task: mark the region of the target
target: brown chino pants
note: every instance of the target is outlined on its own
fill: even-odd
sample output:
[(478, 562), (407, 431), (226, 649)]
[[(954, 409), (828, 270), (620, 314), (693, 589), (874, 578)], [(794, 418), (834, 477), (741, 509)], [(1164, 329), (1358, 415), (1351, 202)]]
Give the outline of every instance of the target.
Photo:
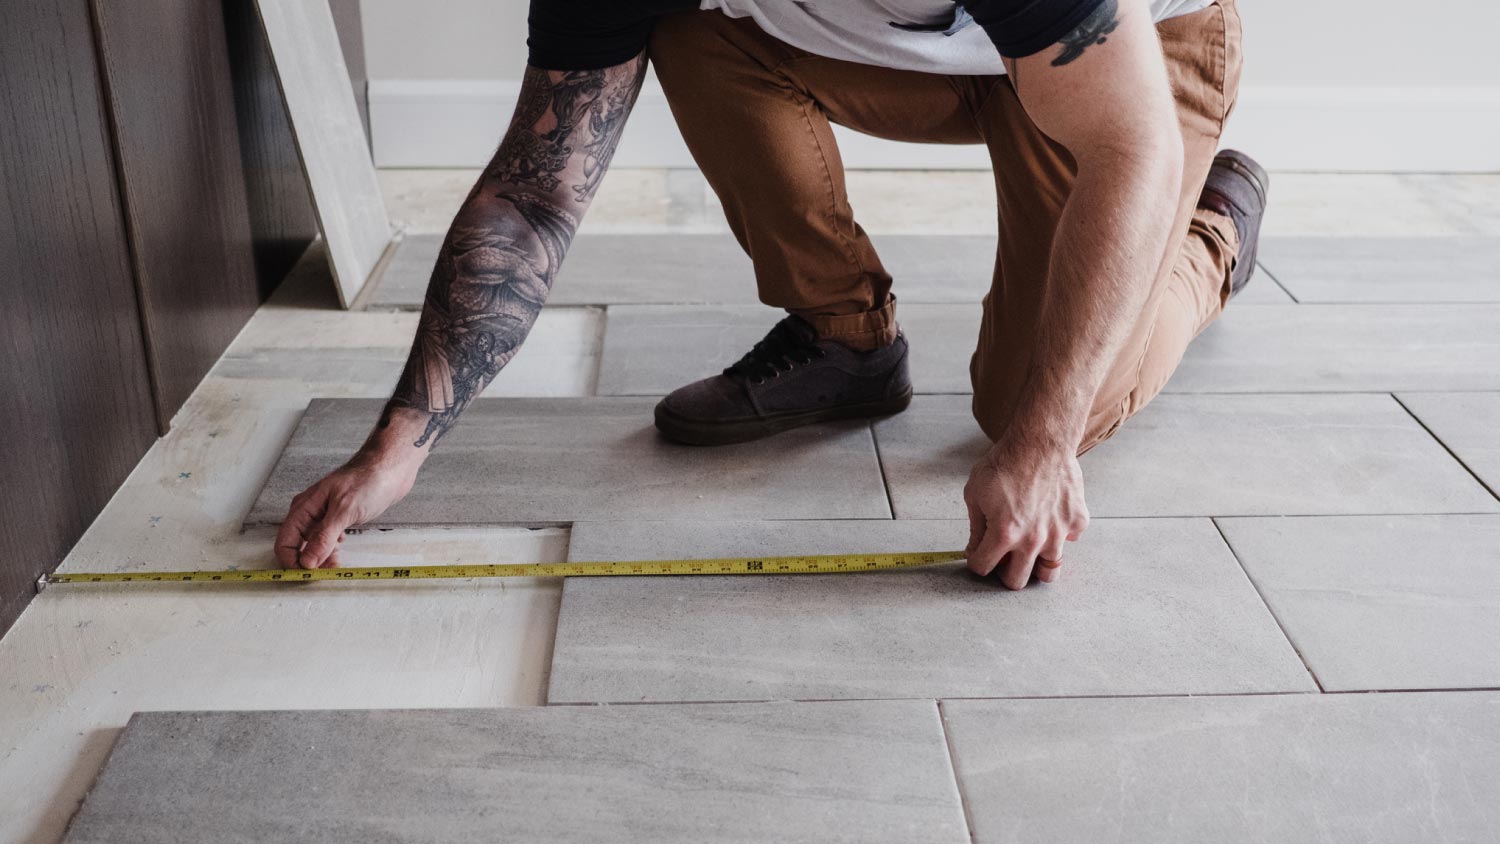
[[(889, 69), (820, 57), (781, 43), (751, 22), (714, 12), (685, 12), (664, 17), (656, 25), (648, 51), (684, 139), (722, 204), (734, 235), (752, 259), (762, 302), (804, 316), (822, 335), (861, 349), (889, 343), (897, 331), (891, 279), (850, 207), (831, 122), (881, 138), (916, 142), (988, 145), (998, 194), (998, 249), (991, 290), (984, 300), (981, 333), (970, 365), (975, 417), (992, 440), (1004, 431), (1033, 361), (1052, 241), (1076, 171), (1070, 155), (1033, 125), (1006, 76), (950, 76)], [(1238, 246), (1236, 232), (1227, 217), (1196, 208), (1226, 118), (1234, 103), (1240, 72), (1240, 22), (1233, 0), (1223, 0), (1204, 10), (1157, 24), (1176, 101), (1185, 151), (1182, 191), (1167, 255), (1142, 314), (1095, 399), (1080, 453), (1106, 438), (1161, 390), (1192, 339), (1222, 311)]]

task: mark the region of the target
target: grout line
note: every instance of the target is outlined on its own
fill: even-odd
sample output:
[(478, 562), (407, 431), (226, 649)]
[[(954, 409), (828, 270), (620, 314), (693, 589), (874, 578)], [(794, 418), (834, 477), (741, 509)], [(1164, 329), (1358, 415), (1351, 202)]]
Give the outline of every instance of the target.
[(877, 465), (879, 469), (891, 519), (896, 521), (897, 517), (891, 486), (887, 473), (875, 428), (874, 422), (867, 422), (867, 428), (869, 432), (877, 460)]
[[(610, 310), (608, 306), (597, 308), (599, 318), (594, 337), (595, 351), (593, 358), (592, 370), (585, 398), (597, 398), (601, 396), (600, 387), (604, 370), (605, 345), (610, 324)], [(589, 307), (582, 310), (596, 310)]]
[[(735, 705), (774, 703), (814, 704), (821, 703), (876, 703), (880, 702), (940, 700), (948, 701), (1075, 700), (1108, 700), (1275, 697), (1320, 696), (1320, 692), (1300, 691), (1250, 691), (1246, 692), (1164, 693), (1084, 694), (1024, 695), (941, 695), (936, 698), (929, 695), (890, 696), (884, 697), (810, 698), (769, 698), (629, 701), (574, 701), (548, 702), (547, 706), (561, 707), (616, 706)], [(1438, 691), (1470, 691), (1473, 689), (1451, 689)]]
[[(561, 615), (563, 607), (564, 591), (560, 582), (558, 591), (556, 611), (551, 614), (551, 622), (548, 626), (548, 638), (545, 657), (542, 661), (544, 675), (540, 680), (542, 705), (549, 705), (556, 652), (557, 637), (561, 624)], [(562, 561), (566, 562), (571, 559), (572, 534), (573, 529), (570, 524), (567, 528), (567, 544), (562, 553)]]
[[(625, 522), (671, 522), (778, 523), (822, 522), (836, 523), (905, 522), (964, 522), (966, 517), (950, 518), (923, 517), (909, 518), (894, 518), (887, 516), (866, 517), (821, 517), (770, 519), (686, 519), (625, 517), (604, 519), (582, 518), (553, 522), (464, 522), (377, 524), (362, 525), (358, 531), (420, 531), (454, 529), (522, 529), (526, 530), (565, 529), (578, 524), (603, 525)], [(1500, 516), (1495, 510), (1480, 511), (1372, 512), (1349, 513), (1244, 514), (1228, 513), (1219, 514), (1111, 515), (1091, 515), (1091, 522), (1112, 521), (1225, 519), (1376, 518), (1442, 516)], [(242, 524), (242, 529), (277, 527), (276, 523), (259, 522)]]
[(1404, 403), (1395, 392), (1389, 394), (1394, 401), (1438, 444), (1486, 491), (1493, 497), (1500, 501), (1500, 491), (1490, 486), (1435, 432), (1409, 407)]
[(1254, 578), (1250, 574), (1216, 518), (1210, 518), (1211, 522), (1220, 536), (1222, 541), (1262, 603), (1289, 645), (1318, 689), (1320, 693), (1327, 691), (1287, 631), (1282, 621), (1277, 615)]
[(957, 769), (952, 737), (948, 730), (942, 700), (935, 700), (934, 702), (941, 731), (943, 735), (946, 755), (953, 783), (958, 796), (961, 810), (970, 842), (975, 842), (976, 838), (973, 818), (970, 808), (970, 803), (960, 775)]
[[(1428, 394), (1469, 393), (1486, 394), (1500, 393), (1500, 389), (1459, 389), (1404, 387), (1384, 387), (1342, 388), (1326, 385), (1310, 388), (1283, 387), (1274, 389), (1237, 390), (1229, 389), (1177, 390), (1170, 383), (1161, 391), (1160, 396), (1183, 397), (1214, 396), (1219, 397), (1250, 397), (1254, 396), (1297, 397), (1321, 396), (1326, 397), (1367, 396), (1381, 396), (1390, 395), (1393, 389), (1403, 393)], [(657, 392), (619, 392), (590, 396), (529, 396), (503, 397), (491, 396), (486, 398), (551, 398), (568, 399), (609, 398), (624, 399), (661, 398), (664, 394)], [(924, 391), (914, 392), (913, 398), (970, 398), (974, 394), (969, 391)]]
[(1270, 269), (1257, 259), (1256, 263), (1256, 267), (1290, 298), (1294, 304), (1302, 304), (1300, 300), (1283, 284), (1279, 280)]
[(1369, 689), (1344, 689), (1325, 691), (1283, 691), (1249, 692), (1092, 694), (1058, 695), (990, 695), (968, 696), (963, 695), (868, 697), (828, 698), (759, 698), (712, 700), (594, 701), (549, 702), (542, 705), (550, 708), (687, 706), (726, 706), (768, 704), (878, 703), (908, 701), (937, 701), (940, 708), (943, 702), (958, 701), (1067, 701), (1090, 700), (1168, 700), (1262, 698), (1275, 697), (1316, 699), (1336, 695), (1389, 694), (1458, 694), (1500, 692), (1500, 686)]
[(1474, 686), (1470, 687), (1397, 688), (1393, 689), (1354, 689), (1332, 690), (1327, 693), (1331, 695), (1390, 694), (1432, 694), (1482, 692), (1493, 692), (1500, 691), (1500, 686)]

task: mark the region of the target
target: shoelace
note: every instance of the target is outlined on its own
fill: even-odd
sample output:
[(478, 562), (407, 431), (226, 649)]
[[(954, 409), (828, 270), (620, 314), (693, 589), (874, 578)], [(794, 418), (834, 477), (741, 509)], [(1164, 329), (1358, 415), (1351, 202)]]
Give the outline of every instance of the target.
[(806, 339), (788, 323), (796, 317), (789, 317), (779, 323), (741, 359), (723, 371), (725, 375), (746, 377), (754, 384), (763, 384), (767, 379), (776, 378), (799, 365), (808, 365), (815, 359), (826, 357), (826, 350), (815, 346), (815, 340)]

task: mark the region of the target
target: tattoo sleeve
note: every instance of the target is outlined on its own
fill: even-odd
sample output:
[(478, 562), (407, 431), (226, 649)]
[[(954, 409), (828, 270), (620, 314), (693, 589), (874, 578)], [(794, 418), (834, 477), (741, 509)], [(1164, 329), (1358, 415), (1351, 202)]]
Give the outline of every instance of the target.
[(1066, 65), (1082, 56), (1088, 47), (1105, 43), (1108, 37), (1119, 25), (1117, 0), (1104, 0), (1101, 4), (1074, 29), (1059, 39), (1062, 50), (1050, 63), (1054, 67)]
[(644, 54), (625, 64), (600, 70), (559, 72), (527, 67), (516, 112), (498, 150), (458, 212), (437, 258), (410, 356), (379, 424), (382, 429), (403, 409), (427, 415), (425, 428), (413, 444), (418, 447), (437, 442), (455, 423), (464, 409), (515, 355), (541, 311), (577, 226), (602, 180), (641, 85), (646, 64)]

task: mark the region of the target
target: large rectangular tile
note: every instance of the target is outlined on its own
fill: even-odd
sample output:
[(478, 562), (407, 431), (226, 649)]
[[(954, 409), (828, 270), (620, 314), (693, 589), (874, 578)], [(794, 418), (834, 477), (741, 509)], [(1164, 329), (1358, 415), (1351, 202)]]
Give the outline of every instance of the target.
[[(598, 391), (605, 395), (663, 395), (687, 383), (719, 373), (751, 349), (786, 313), (763, 306), (616, 306), (609, 307)], [(980, 305), (905, 305), (898, 307), (898, 319), (910, 342), (910, 372), (917, 393), (971, 393), (968, 365), (977, 337), (981, 312)]]
[(1259, 263), (1300, 302), (1500, 302), (1500, 238), (1460, 236), (1405, 238), (1337, 237), (1265, 237), (1259, 247)]
[[(1165, 390), (1174, 393), (1500, 389), (1500, 305), (1306, 305), (1254, 306), (1238, 300), (1193, 343)], [(696, 379), (715, 374), (744, 354), (783, 314), (761, 306), (610, 306), (600, 377), (600, 392), (607, 395), (661, 395)], [(911, 345), (911, 373), (917, 393), (958, 394), (971, 392), (968, 370), (981, 315), (979, 305), (903, 305), (897, 315)]]
[(1238, 559), (1325, 690), (1380, 690), (1460, 688), (1500, 688), (1500, 659), (1495, 648), (1500, 639), (1500, 516), (1368, 516), (1293, 518), (1231, 518), (1218, 521)]
[[(869, 431), (862, 423), (848, 423), (801, 429), (768, 441), (711, 449), (675, 445), (660, 438), (652, 425), (653, 398), (576, 399), (477, 399), (430, 457), (410, 494), (367, 527), (499, 524), (560, 524), (582, 519), (840, 518), (883, 519), (891, 515)], [(364, 439), (384, 404), (380, 400), (341, 399), (312, 401), (245, 522), (249, 525), (279, 523), (293, 496), (347, 459)]]
[[(750, 304), (759, 302), (751, 261), (729, 234), (582, 234), (574, 241), (549, 301), (555, 304)], [(995, 243), (994, 237), (950, 235), (890, 235), (875, 239), (883, 263), (895, 279), (894, 293), (905, 303), (978, 303), (989, 288), (993, 270)], [(402, 241), (368, 301), (371, 308), (420, 308), (443, 235), (413, 234)]]
[(1406, 844), (1413, 842), (1490, 842), (1500, 825), (1500, 693), (1371, 694), (1069, 700), (943, 701), (942, 708), (976, 844), (1011, 842), (1171, 843)]
[[(248, 325), (215, 366), (213, 375), (234, 380), (288, 380), (306, 384), (317, 396), (389, 396), (408, 357), (418, 318), (415, 312), (362, 312), (291, 310)], [(558, 307), (542, 312), (522, 348), (485, 390), (484, 396), (590, 396), (596, 389), (604, 320), (603, 309)]]
[[(1095, 516), (1307, 515), (1495, 512), (1500, 505), (1388, 395), (1163, 395), (1082, 459), (1090, 511)], [(876, 438), (896, 518), (950, 518), (966, 513), (961, 491), (973, 463), (989, 445), (971, 417), (968, 397), (926, 396), (917, 398), (906, 412), (874, 423)]]
[[(1209, 520), (1098, 520), (1070, 551), (1061, 580), (1011, 593), (992, 580), (974, 577), (960, 564), (870, 574), (672, 578), (570, 578), (565, 582), (549, 688), (550, 703), (1256, 692), (1313, 690), (1312, 681)], [(573, 528), (570, 560), (893, 552), (962, 548), (968, 527), (963, 521), (797, 522), (580, 523)]]
[(1236, 299), (1220, 318), (1194, 341), (1166, 388), (1170, 392), (1241, 392), (1445, 390), (1500, 389), (1500, 305), (1316, 305), (1248, 306)]
[(930, 701), (460, 710), (150, 713), (133, 716), (68, 833), (67, 844), (167, 844), (171, 842), (338, 842), (417, 841), (433, 844), (468, 844), (475, 841), (559, 842), (608, 841), (699, 842), (968, 842), (967, 832), (935, 704)]
[(1478, 477), (1493, 491), (1500, 495), (1500, 420), (1500, 392), (1484, 393), (1402, 393), (1399, 400)]

